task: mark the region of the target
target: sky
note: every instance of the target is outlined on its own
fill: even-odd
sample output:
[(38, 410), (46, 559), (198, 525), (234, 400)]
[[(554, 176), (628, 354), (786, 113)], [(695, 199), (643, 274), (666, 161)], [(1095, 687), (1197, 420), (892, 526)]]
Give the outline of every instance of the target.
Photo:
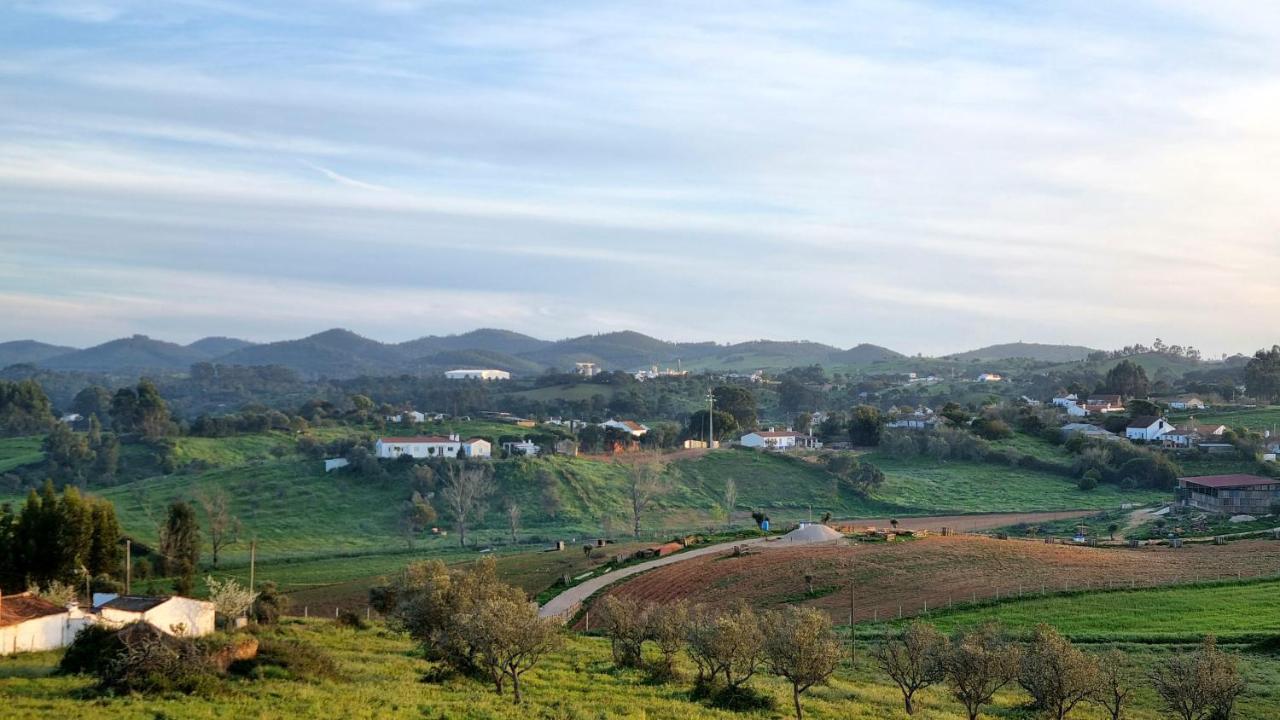
[(665, 1), (310, 0), (296, 3), (235, 0), (8, 0), (0, 3), (0, 340), (27, 338), (83, 346), (138, 332), (183, 343), (212, 334), (275, 341), (341, 326), (387, 342), (496, 326), (551, 339), (627, 328), (670, 340), (808, 339), (847, 347), (864, 341), (928, 355), (1018, 340), (1113, 348), (1158, 337), (1216, 354), (1271, 346), (1280, 305), (1280, 52), (1280, 5), (1242, 0), (1150, 0), (1139, 2)]

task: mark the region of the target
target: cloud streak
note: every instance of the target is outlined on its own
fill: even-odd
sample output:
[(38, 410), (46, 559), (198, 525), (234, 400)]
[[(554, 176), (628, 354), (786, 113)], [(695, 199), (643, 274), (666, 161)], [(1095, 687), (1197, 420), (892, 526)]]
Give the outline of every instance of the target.
[[(1276, 266), (1280, 215), (1271, 180), (1280, 144), (1280, 83), (1270, 48), (1280, 36), (1280, 14), (1248, 5), (1226, 12), (1191, 2), (1003, 4), (998, 12), (981, 5), (874, 0), (844, 4), (405, 2), (334, 2), (308, 3), (303, 23), (286, 7), (263, 10), (233, 2), (20, 4), (0, 14), (27, 37), (0, 61), (0, 249), (22, 285), (0, 296), (0, 334), (87, 343), (111, 332), (171, 328), (183, 339), (214, 332), (279, 337), (340, 324), (375, 334), (403, 327), (380, 319), (395, 297), (419, 297), (430, 312), (405, 314), (409, 335), (462, 330), (481, 322), (559, 336), (631, 326), (673, 339), (809, 338), (847, 346), (865, 340), (926, 353), (1017, 339), (1115, 346), (1160, 335), (1222, 351), (1250, 350), (1273, 339), (1234, 309), (1280, 310), (1280, 295), (1257, 269)], [(282, 307), (268, 277), (307, 295), (306, 305)], [(112, 26), (111, 33), (77, 33), (85, 21)], [(183, 297), (180, 289), (194, 272), (203, 291)]]

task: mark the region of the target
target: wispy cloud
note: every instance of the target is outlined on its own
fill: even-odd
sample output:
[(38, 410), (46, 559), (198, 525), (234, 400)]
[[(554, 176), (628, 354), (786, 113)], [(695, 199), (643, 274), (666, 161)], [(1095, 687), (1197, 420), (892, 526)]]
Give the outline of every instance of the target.
[[(17, 5), (1, 13), (30, 31), (0, 62), (0, 238), (6, 261), (46, 283), (23, 282), (0, 302), (33, 320), (0, 319), (0, 335), (25, 335), (56, 325), (63, 341), (158, 323), (151, 306), (183, 333), (291, 334), (342, 323), (373, 331), (381, 321), (373, 304), (352, 299), (348, 286), (426, 298), (419, 332), (466, 329), (458, 323), (531, 324), (554, 337), (626, 324), (672, 338), (806, 337), (846, 345), (865, 340), (932, 352), (1013, 338), (1115, 345), (1160, 335), (1214, 349), (1246, 350), (1273, 340), (1232, 308), (1280, 311), (1280, 295), (1257, 270), (1279, 260), (1280, 211), (1271, 183), (1280, 145), (1280, 83), (1272, 47), (1280, 35), (1280, 13), (1250, 3), (1206, 4), (1180, 0), (987, 6), (916, 1), (707, 3), (325, 2), (266, 7), (225, 0), (156, 4), (104, 1)], [(197, 266), (209, 290), (166, 305), (154, 301)], [(274, 308), (271, 276), (313, 293), (295, 309)], [(64, 303), (85, 293), (102, 306), (79, 321)], [(148, 280), (139, 284), (94, 268), (138, 268)], [(111, 34), (82, 35), (76, 25), (114, 22)], [(510, 308), (508, 319), (487, 316), (486, 303)], [(1195, 303), (1181, 302), (1184, 284), (1194, 285)]]

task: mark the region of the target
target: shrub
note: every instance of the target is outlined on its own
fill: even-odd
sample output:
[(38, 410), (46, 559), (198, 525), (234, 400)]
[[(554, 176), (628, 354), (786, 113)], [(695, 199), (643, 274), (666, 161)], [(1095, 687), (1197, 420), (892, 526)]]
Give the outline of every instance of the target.
[(1033, 637), (1021, 655), (1017, 682), (1032, 696), (1035, 706), (1056, 720), (1063, 720), (1075, 707), (1093, 694), (1098, 687), (1099, 679), (1097, 664), (1091, 657), (1075, 647), (1050, 626), (1041, 623), (1035, 630)]
[(602, 604), (603, 626), (605, 634), (609, 637), (614, 664), (619, 667), (639, 667), (642, 663), (642, 647), (648, 631), (648, 614), (638, 601), (632, 598), (607, 595)]
[(288, 608), (291, 600), (287, 596), (280, 593), (275, 582), (268, 581), (262, 584), (261, 588), (250, 610), (251, 616), (255, 622), (261, 625), (271, 625), (277, 623), (280, 617)]
[(117, 636), (117, 630), (96, 624), (91, 624), (84, 627), (77, 633), (73, 641), (68, 647), (59, 663), (59, 671), (66, 673), (97, 674), (119, 655), (123, 649), (123, 645)]
[(234, 662), (229, 669), (234, 673), (258, 679), (277, 678), (311, 682), (340, 679), (338, 664), (327, 651), (317, 646), (296, 640), (264, 637), (259, 642), (257, 656), (251, 660)]
[(139, 622), (127, 626), (116, 633), (123, 648), (98, 671), (98, 690), (109, 693), (136, 693), (151, 694), (177, 692), (187, 694), (205, 693), (212, 690), (217, 676), (211, 665), (192, 640), (167, 635), (148, 623)]
[(1098, 485), (1100, 480), (1100, 475), (1097, 470), (1090, 469), (1081, 476), (1078, 482), (1078, 486), (1080, 490), (1087, 491), (1095, 489)]
[(369, 624), (354, 610), (347, 609), (341, 611), (335, 620), (335, 622), (338, 626), (350, 628), (357, 630), (364, 630), (369, 628)]

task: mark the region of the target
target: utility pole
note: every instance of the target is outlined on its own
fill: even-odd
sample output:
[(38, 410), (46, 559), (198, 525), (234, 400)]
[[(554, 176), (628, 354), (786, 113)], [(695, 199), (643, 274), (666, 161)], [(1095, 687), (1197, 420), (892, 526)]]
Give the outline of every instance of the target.
[(126, 539), (126, 553), (125, 594), (126, 596), (131, 594), (131, 539)]
[(250, 553), (249, 591), (252, 593), (255, 587), (256, 543), (256, 538), (251, 540)]
[(707, 395), (708, 403), (708, 449), (714, 447), (714, 420), (713, 416), (714, 412), (714, 394), (713, 390), (709, 390)]

